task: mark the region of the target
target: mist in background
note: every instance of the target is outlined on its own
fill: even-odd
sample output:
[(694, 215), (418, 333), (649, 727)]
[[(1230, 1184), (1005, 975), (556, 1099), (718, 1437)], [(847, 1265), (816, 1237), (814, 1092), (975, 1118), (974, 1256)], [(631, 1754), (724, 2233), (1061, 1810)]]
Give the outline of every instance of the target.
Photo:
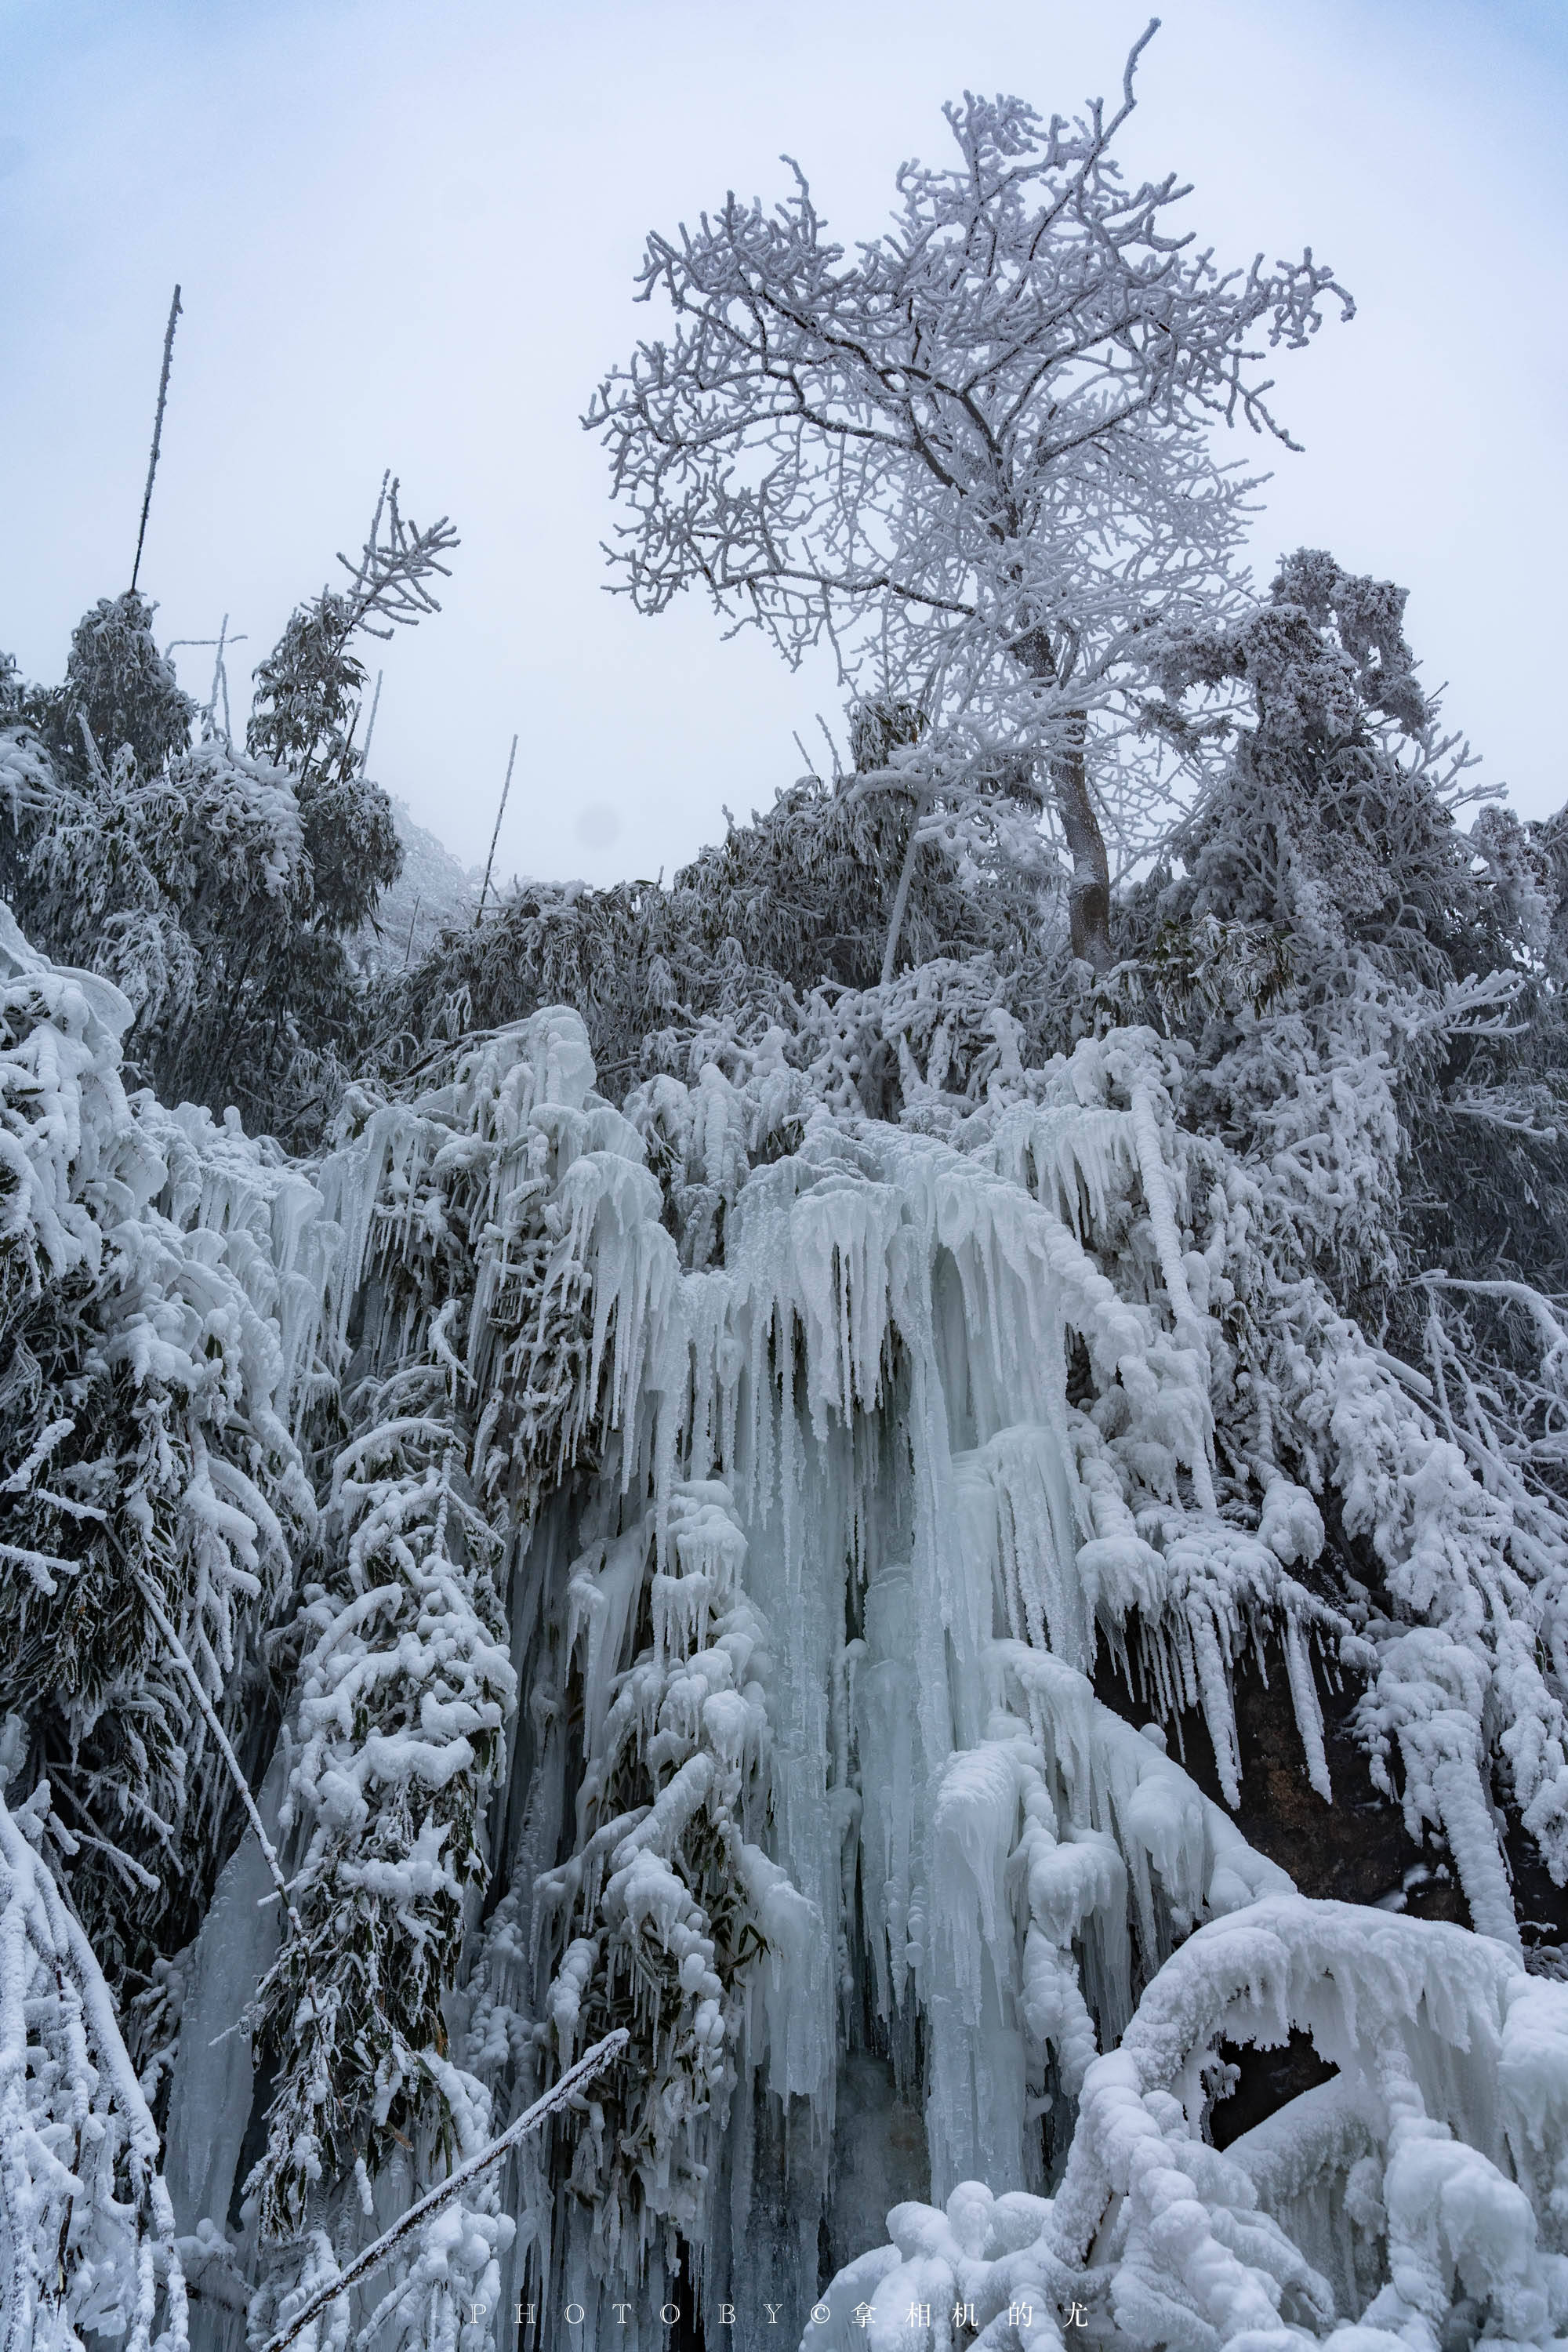
[[(370, 656), (385, 669), (372, 771), (468, 864), (484, 861), (512, 731), (522, 737), (497, 869), (598, 880), (668, 871), (805, 768), (794, 735), (826, 767), (819, 713), (843, 743), (842, 697), (828, 659), (794, 675), (755, 635), (730, 640), (696, 597), (656, 622), (605, 593), (602, 547), (616, 525), (603, 453), (578, 423), (599, 376), (663, 320), (631, 299), (644, 235), (739, 195), (782, 196), (795, 155), (840, 240), (879, 233), (900, 160), (947, 161), (942, 102), (967, 89), (1017, 91), (1047, 116), (1114, 93), (1147, 7), (1111, 0), (1005, 0), (957, 12), (935, 0), (796, 0), (773, 11), (677, 0), (547, 8), (477, 0), (100, 5), (0, 0), (1, 646), (47, 683), (86, 605), (128, 584), (169, 293), (184, 295), (142, 585), (159, 604), (160, 641), (244, 633), (230, 659), (239, 724), (252, 665), (363, 536), (387, 465), (418, 521), (448, 511), (463, 536), (441, 615)], [(1125, 172), (1193, 180), (1185, 219), (1223, 262), (1315, 249), (1356, 296), (1359, 317), (1279, 362), (1276, 404), (1305, 454), (1235, 434), (1229, 454), (1273, 469), (1255, 537), (1260, 585), (1280, 552), (1304, 541), (1412, 589), (1406, 625), (1432, 685), (1522, 814), (1542, 816), (1568, 798), (1557, 706), (1568, 482), (1563, 440), (1568, 11), (1530, 0), (1168, 0), (1119, 150)], [(182, 683), (205, 699), (211, 654), (180, 652)]]

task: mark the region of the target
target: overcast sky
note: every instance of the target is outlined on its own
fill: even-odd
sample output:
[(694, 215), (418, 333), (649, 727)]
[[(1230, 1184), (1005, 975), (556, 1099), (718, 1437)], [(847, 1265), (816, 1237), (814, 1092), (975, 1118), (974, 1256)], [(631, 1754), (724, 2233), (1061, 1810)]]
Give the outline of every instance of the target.
[[(241, 677), (363, 530), (388, 464), (418, 520), (448, 511), (463, 538), (442, 614), (389, 647), (373, 768), (467, 862), (483, 860), (511, 732), (523, 740), (497, 863), (501, 870), (593, 878), (668, 870), (802, 769), (791, 730), (820, 747), (814, 712), (841, 725), (830, 673), (791, 674), (759, 640), (728, 642), (696, 600), (653, 622), (605, 594), (599, 543), (613, 525), (602, 452), (577, 423), (595, 384), (648, 321), (630, 299), (643, 235), (738, 194), (783, 194), (782, 150), (799, 157), (836, 233), (849, 242), (881, 226), (900, 159), (946, 160), (941, 102), (965, 89), (1016, 91), (1047, 115), (1115, 89), (1145, 0), (425, 0), (0, 1), (1, 642), (34, 677), (57, 679), (73, 620), (129, 579), (164, 317), (176, 278), (185, 300), (142, 580), (164, 640), (242, 630)], [(1122, 151), (1128, 168), (1191, 178), (1187, 220), (1224, 259), (1315, 250), (1355, 293), (1360, 316), (1280, 364), (1278, 406), (1307, 452), (1275, 451), (1256, 565), (1305, 541), (1411, 588), (1407, 625), (1432, 683), (1522, 814), (1543, 814), (1568, 797), (1560, 715), (1565, 491), (1568, 9), (1555, 0), (1167, 0)], [(207, 655), (182, 654), (182, 678), (205, 696)]]

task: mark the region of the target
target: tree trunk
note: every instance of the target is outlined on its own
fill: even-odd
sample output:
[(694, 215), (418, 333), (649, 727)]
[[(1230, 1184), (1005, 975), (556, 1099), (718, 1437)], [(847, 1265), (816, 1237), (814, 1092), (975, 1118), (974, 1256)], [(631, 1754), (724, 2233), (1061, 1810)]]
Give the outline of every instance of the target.
[(1068, 893), (1070, 937), (1073, 954), (1089, 963), (1098, 975), (1108, 970), (1111, 960), (1109, 929), (1110, 888), (1108, 858), (1103, 837), (1088, 785), (1084, 751), (1085, 718), (1075, 712), (1070, 718), (1071, 736), (1068, 747), (1051, 759), (1050, 769), (1054, 795), (1071, 862)]
[[(1052, 792), (1070, 860), (1068, 892), (1070, 939), (1073, 955), (1089, 962), (1098, 975), (1107, 971), (1111, 961), (1109, 930), (1110, 890), (1109, 863), (1103, 836), (1089, 788), (1085, 757), (1087, 713), (1079, 709), (1066, 714), (1066, 742), (1048, 761)], [(1017, 656), (1029, 674), (1060, 686), (1065, 683), (1070, 655), (1059, 666), (1056, 651), (1043, 628), (1030, 631), (1018, 645)]]
[(880, 974), (880, 984), (885, 988), (890, 982), (894, 973), (896, 955), (905, 915), (913, 870), (920, 845), (920, 827), (928, 804), (929, 795), (921, 794), (916, 798), (911, 806), (910, 834), (889, 920)]

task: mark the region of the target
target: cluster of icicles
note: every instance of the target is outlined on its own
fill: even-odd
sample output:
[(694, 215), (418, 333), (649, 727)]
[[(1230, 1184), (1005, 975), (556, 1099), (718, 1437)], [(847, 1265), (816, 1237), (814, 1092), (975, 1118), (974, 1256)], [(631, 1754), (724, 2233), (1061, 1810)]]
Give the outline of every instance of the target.
[[(735, 1084), (710, 1063), (690, 1089), (661, 1078), (614, 1110), (599, 1102), (578, 1022), (556, 1012), (469, 1053), (437, 1118), (516, 1151), (547, 1135), (555, 1270), (585, 1272), (592, 1320), (576, 1409), (598, 1454), (539, 1516), (511, 1570), (513, 1653), (525, 1698), (495, 1811), (497, 1908), (475, 1967), (470, 2057), (500, 2056), (513, 2105), (612, 2021), (639, 2034), (637, 2093), (586, 2105), (582, 2128), (535, 2166), (524, 2227), (497, 2281), (505, 2307), (580, 2313), (583, 2343), (660, 2343), (660, 2312), (698, 2299), (711, 2343), (763, 2342), (781, 2321), (905, 2345), (978, 2329), (988, 2346), (1051, 2340), (1073, 2310), (1152, 2343), (1215, 2344), (1266, 2323), (1321, 2336), (1383, 2294), (1376, 2321), (1421, 2330), (1469, 2294), (1510, 2333), (1556, 2275), (1533, 2228), (1477, 2246), (1442, 2229), (1407, 2259), (1372, 2151), (1428, 2137), (1521, 2179), (1551, 2157), (1550, 2102), (1528, 2120), (1458, 2107), (1453, 2050), (1502, 2033), (1507, 1986), (1552, 2014), (1561, 1996), (1525, 1978), (1481, 1772), (1478, 1705), (1458, 1738), (1452, 1705), (1397, 1715), (1407, 1798), (1447, 1832), (1473, 1907), (1504, 1949), (1387, 1916), (1304, 1906), (1163, 1748), (1095, 1699), (1089, 1675), (1108, 1643), (1160, 1715), (1202, 1712), (1225, 1797), (1238, 1793), (1232, 1668), (1274, 1637), (1312, 1786), (1330, 1795), (1313, 1656), (1376, 1671), (1376, 1653), (1303, 1580), (1324, 1543), (1320, 1511), (1279, 1456), (1373, 1502), (1395, 1579), (1414, 1554), (1461, 1563), (1497, 1530), (1392, 1380), (1305, 1283), (1277, 1354), (1244, 1355), (1226, 1309), (1258, 1282), (1257, 1189), (1176, 1129), (1173, 1062), (1147, 1032), (1103, 1040), (946, 1138), (828, 1115), (775, 1044)], [(1268, 2126), (1275, 2169), (1249, 2193), (1245, 2154), (1221, 2161), (1200, 2137), (1214, 2044), (1258, 2037), (1288, 2016), (1344, 2069), (1345, 2095), (1293, 2169), (1289, 2119)], [(878, 2198), (865, 2158), (913, 2116), (926, 2162), (879, 2185), (936, 2196), (898, 2201), (894, 2245), (848, 2271), (815, 2307), (824, 2233), (838, 2256)], [(1127, 2055), (1172, 1965), (1214, 1996), (1166, 2071)], [(1410, 1988), (1446, 1968), (1445, 1943), (1471, 1952), (1489, 1990), (1431, 2018)], [(1270, 1939), (1225, 1946), (1211, 1983), (1191, 1929), (1264, 1901)], [(331, 1172), (345, 1224), (369, 1232), (384, 1179), (349, 1156)], [(1544, 1691), (1533, 1799), (1562, 1769)], [(1399, 1642), (1441, 1669), (1454, 1636), (1428, 1624)], [(1238, 1949), (1264, 1960), (1219, 1998)], [(1414, 2036), (1404, 2074), (1384, 2043)], [(1345, 1415), (1359, 1380), (1373, 1409)]]
[[(517, 2227), (485, 2226), (449, 2341), (532, 2341), (654, 2352), (674, 2305), (712, 2347), (805, 2342), (912, 2352), (1106, 2340), (1179, 2347), (1548, 2342), (1568, 2321), (1568, 1990), (1524, 1972), (1488, 1790), (1482, 1710), (1501, 1725), (1517, 1801), (1550, 1850), (1568, 1772), (1506, 1527), (1375, 1354), (1299, 1270), (1269, 1261), (1258, 1182), (1176, 1124), (1179, 1065), (1149, 1032), (1115, 1032), (933, 1133), (829, 1113), (773, 1036), (733, 1079), (716, 1066), (602, 1102), (580, 1020), (559, 1009), (465, 1048), (447, 1084), (369, 1118), (321, 1170), (317, 1320), (284, 1331), (287, 1361), (377, 1349), (375, 1263), (439, 1261), (442, 1183), (481, 1176), (472, 1295), (400, 1307), (399, 1349), (451, 1356), (469, 1493), (520, 1495), (503, 1573), (520, 1703), (483, 1787), (490, 1888), (468, 1905), (448, 2092), (500, 2127), (610, 2023), (632, 2028), (636, 2066), (521, 2154), (499, 2199)], [(1330, 1797), (1318, 1675), (1367, 1677), (1367, 1732), (1399, 1758), (1408, 1822), (1442, 1828), (1481, 1935), (1300, 1897), (1173, 1758), (1155, 1719), (1140, 1728), (1097, 1699), (1090, 1676), (1104, 1647), (1154, 1717), (1200, 1712), (1226, 1801), (1239, 1790), (1232, 1674), (1246, 1654), (1281, 1664), (1310, 1785)], [(494, 1328), (527, 1223), (534, 1328), (571, 1296), (580, 1369), (546, 1416), (558, 1479), (542, 1486), (507, 1409), (518, 1322)], [(1204, 2137), (1225, 2044), (1281, 2042), (1295, 2028), (1340, 2072), (1219, 2154)], [(1327, 1486), (1376, 1548), (1407, 1622), (1352, 1622), (1311, 1586)], [(224, 2226), (238, 2148), (170, 2153), (207, 2203), (176, 2214), (186, 2242)], [(197, 1981), (237, 2019), (266, 1960), (231, 1925)], [(388, 2218), (373, 2182), (342, 2204), (340, 2255)], [(200, 2054), (181, 2050), (172, 2114), (190, 2117)]]

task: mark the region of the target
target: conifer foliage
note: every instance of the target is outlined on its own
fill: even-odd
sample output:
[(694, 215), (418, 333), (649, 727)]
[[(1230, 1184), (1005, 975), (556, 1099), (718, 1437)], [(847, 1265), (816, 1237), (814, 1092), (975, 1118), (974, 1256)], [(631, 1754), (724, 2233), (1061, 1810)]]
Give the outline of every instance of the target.
[(62, 687), (12, 698), (23, 726), (12, 733), (9, 795), (0, 813), (0, 877), (30, 937), (65, 962), (94, 965), (123, 989), (135, 1016), (127, 1048), (134, 1070), (164, 1097), (239, 1108), (249, 1125), (296, 1142), (319, 1137), (368, 1026), (367, 999), (349, 945), (400, 869), (401, 856), (392, 808), (354, 748), (366, 673), (353, 646), (439, 609), (430, 588), (456, 539), (446, 521), (422, 530), (401, 515), (395, 483), (386, 483), (364, 547), (343, 591), (329, 589), (296, 613), (257, 676), (257, 699), (241, 752), (219, 728), (216, 699), (200, 714), (154, 642), (152, 606), (133, 592), (99, 604), (76, 630)]

